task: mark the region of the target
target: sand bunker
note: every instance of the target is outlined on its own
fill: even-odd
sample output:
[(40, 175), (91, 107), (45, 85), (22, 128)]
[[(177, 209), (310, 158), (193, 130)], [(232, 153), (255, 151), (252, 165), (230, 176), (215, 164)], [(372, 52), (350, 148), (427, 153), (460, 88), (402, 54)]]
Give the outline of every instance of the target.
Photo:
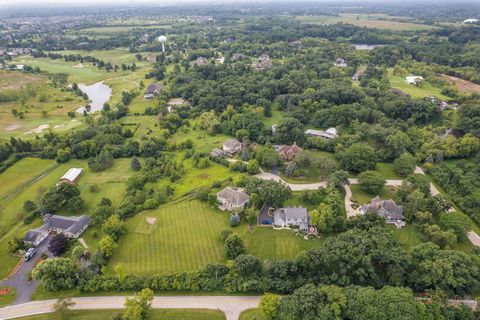
[(8, 131), (13, 131), (18, 129), (22, 127), (22, 125), (20, 124), (13, 124), (9, 126), (8, 126), (3, 130)]
[(46, 129), (49, 128), (50, 125), (48, 124), (43, 124), (37, 127), (38, 128), (33, 129), (30, 131), (24, 132), (24, 134), (41, 133)]
[(155, 224), (156, 220), (156, 218), (148, 217), (146, 217), (146, 222), (151, 225)]

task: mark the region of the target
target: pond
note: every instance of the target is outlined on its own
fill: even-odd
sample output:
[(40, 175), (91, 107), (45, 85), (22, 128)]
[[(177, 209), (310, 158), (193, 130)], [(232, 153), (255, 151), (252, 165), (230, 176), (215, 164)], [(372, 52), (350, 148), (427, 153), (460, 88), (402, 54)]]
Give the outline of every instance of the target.
[[(86, 111), (91, 112), (101, 111), (103, 107), (104, 103), (108, 102), (112, 94), (112, 90), (111, 87), (105, 84), (101, 81), (91, 85), (78, 84), (79, 89), (83, 92), (86, 93), (90, 101), (90, 110)], [(87, 109), (83, 106), (76, 109), (76, 112), (83, 113)]]
[(356, 50), (372, 50), (377, 47), (383, 47), (388, 45), (377, 44), (379, 45), (360, 44), (353, 44)]

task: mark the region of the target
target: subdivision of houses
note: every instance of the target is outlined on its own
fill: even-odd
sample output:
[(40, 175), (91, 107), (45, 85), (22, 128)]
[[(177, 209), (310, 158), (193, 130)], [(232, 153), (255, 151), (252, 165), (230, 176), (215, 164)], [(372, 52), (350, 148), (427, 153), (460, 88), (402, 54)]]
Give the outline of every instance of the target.
[(219, 207), (221, 210), (232, 211), (237, 210), (241, 210), (245, 208), (249, 202), (249, 195), (245, 193), (242, 189), (238, 188), (231, 187), (227, 187), (217, 193), (217, 200), (221, 203)]
[(236, 139), (227, 139), (223, 144), (223, 150), (228, 156), (232, 157), (239, 153), (242, 147), (242, 144)]
[(303, 149), (300, 147), (295, 143), (292, 145), (284, 145), (276, 146), (275, 149), (279, 155), (281, 160), (284, 161), (290, 161), (294, 159)]
[(404, 218), (403, 213), (403, 207), (399, 206), (392, 200), (381, 200), (379, 196), (373, 198), (371, 202), (359, 208), (360, 214), (364, 214), (368, 212), (372, 212), (376, 213), (380, 216), (384, 217), (387, 224), (394, 224), (398, 228), (405, 226)]
[(293, 226), (297, 226), (301, 232), (305, 232), (308, 230), (308, 226), (309, 218), (308, 213), (306, 208), (300, 207), (292, 207), (290, 208), (279, 208), (274, 211), (273, 215), (274, 219), (273, 223), (275, 227), (282, 227), (284, 228)]
[(88, 227), (90, 222), (90, 218), (86, 215), (75, 217), (69, 217), (57, 215), (46, 214), (43, 218), (45, 223), (39, 228), (28, 231), (24, 238), (24, 242), (35, 246), (39, 245), (48, 235), (50, 233), (63, 234), (67, 237), (72, 238), (78, 238)]

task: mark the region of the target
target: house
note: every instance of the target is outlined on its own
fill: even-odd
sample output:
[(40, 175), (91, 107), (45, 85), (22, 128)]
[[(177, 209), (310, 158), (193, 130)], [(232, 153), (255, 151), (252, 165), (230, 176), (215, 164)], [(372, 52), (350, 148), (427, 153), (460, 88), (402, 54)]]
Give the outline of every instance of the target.
[(153, 98), (160, 93), (163, 87), (161, 84), (155, 83), (153, 83), (149, 85), (146, 90), (144, 96), (145, 99), (151, 99)]
[(198, 66), (206, 66), (204, 65), (208, 64), (208, 60), (205, 58), (201, 56), (199, 57), (198, 57), (194, 63), (195, 64)]
[(338, 137), (337, 131), (335, 127), (334, 129), (333, 127), (323, 131), (321, 130), (307, 129), (305, 132), (306, 135), (312, 137), (320, 137), (326, 139), (333, 139)]
[(265, 70), (271, 68), (273, 65), (270, 58), (268, 54), (265, 53), (261, 55), (258, 60), (254, 65), (255, 69), (260, 70)]
[(241, 53), (233, 53), (232, 56), (232, 61), (236, 61), (243, 60), (245, 57), (245, 55)]
[(416, 85), (420, 82), (424, 80), (425, 79), (421, 76), (417, 76), (411, 75), (406, 77), (406, 82), (409, 84)]
[(25, 243), (36, 247), (37, 246), (48, 236), (48, 232), (46, 229), (42, 229), (42, 227), (33, 230), (29, 230), (26, 234), (23, 240)]
[(44, 223), (43, 228), (49, 232), (62, 233), (67, 237), (74, 238), (78, 238), (88, 227), (90, 219), (87, 215), (83, 215), (78, 217), (69, 217), (57, 215), (46, 214), (44, 217)]
[(345, 60), (342, 58), (337, 58), (334, 64), (335, 68), (336, 67), (344, 68), (348, 66), (346, 60)]
[(309, 217), (306, 208), (300, 207), (293, 207), (291, 208), (279, 208), (274, 211), (274, 226), (283, 227), (298, 226), (301, 231), (308, 231), (308, 223)]
[(211, 152), (210, 154), (212, 158), (216, 158), (223, 157), (225, 155), (225, 151), (221, 149), (217, 148), (214, 148)]
[(242, 146), (242, 144), (236, 139), (227, 139), (223, 144), (223, 149), (227, 155), (231, 156), (231, 157), (237, 154), (241, 150)]
[(226, 210), (231, 211), (238, 209), (244, 209), (249, 202), (249, 195), (243, 192), (243, 190), (239, 188), (227, 187), (217, 193), (217, 199), (221, 204), (219, 208), (222, 210)]
[(462, 22), (465, 24), (478, 24), (480, 21), (479, 19), (473, 18), (469, 18), (471, 19), (467, 19)]
[(302, 43), (300, 40), (297, 40), (289, 42), (289, 46), (294, 47), (299, 47), (303, 44)]
[(71, 168), (61, 177), (60, 181), (63, 182), (70, 183), (74, 184), (79, 178), (83, 171), (83, 169), (81, 168)]
[(399, 206), (392, 200), (381, 200), (379, 196), (377, 196), (368, 204), (363, 206), (359, 209), (361, 214), (364, 214), (368, 212), (374, 212), (381, 216), (385, 218), (386, 223), (396, 225), (398, 229), (405, 225), (403, 213), (403, 207)]
[(282, 145), (277, 147), (276, 150), (279, 155), (281, 160), (284, 161), (290, 161), (298, 155), (303, 149), (294, 143), (293, 145)]

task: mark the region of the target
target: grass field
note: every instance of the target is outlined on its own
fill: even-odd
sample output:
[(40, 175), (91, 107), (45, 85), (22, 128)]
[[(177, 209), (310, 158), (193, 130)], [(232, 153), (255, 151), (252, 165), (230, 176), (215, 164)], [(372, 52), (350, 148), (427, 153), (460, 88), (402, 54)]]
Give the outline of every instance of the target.
[[(69, 54), (86, 56), (89, 55), (110, 63), (120, 65), (123, 63), (131, 65), (133, 62), (138, 66), (143, 66), (143, 62), (138, 62), (134, 55), (137, 53), (130, 53), (128, 49), (124, 48), (114, 48), (116, 49), (104, 50), (94, 50), (90, 51), (86, 50), (72, 50), (54, 51), (52, 52), (64, 55), (69, 55)], [(139, 52), (143, 57), (146, 53)]]
[[(207, 153), (211, 152), (213, 148), (221, 148), (225, 140), (232, 138), (233, 137), (222, 134), (209, 135), (206, 131), (195, 128), (194, 124), (191, 128), (186, 127), (182, 128), (175, 133), (170, 140), (177, 143), (190, 139), (192, 140), (195, 147), (199, 152)], [(192, 123), (195, 124), (195, 122)]]
[(77, 34), (100, 34), (111, 35), (115, 33), (122, 33), (129, 32), (134, 29), (171, 29), (170, 25), (135, 25), (131, 26), (109, 26), (90, 28), (81, 29), (74, 32)]
[(377, 162), (375, 171), (379, 172), (383, 177), (385, 179), (400, 179), (398, 180), (404, 179), (398, 175), (395, 171), (394, 167), (392, 163), (378, 163)]
[[(201, 309), (151, 309), (146, 320), (161, 320), (159, 319), (168, 320), (225, 320), (225, 315), (220, 310)], [(114, 316), (122, 314), (122, 310), (110, 310), (73, 310), (68, 315), (68, 320), (87, 320), (108, 319), (112, 319)], [(26, 317), (14, 318), (18, 320), (49, 320), (53, 318), (53, 314), (44, 314), (40, 315), (34, 315)]]
[[(0, 307), (6, 306), (9, 305), (15, 300), (16, 296), (16, 289), (14, 288), (8, 288), (9, 290), (8, 294), (1, 296), (0, 297)], [(8, 287), (0, 287), (0, 289), (4, 289)]]
[(25, 87), (28, 85), (38, 84), (45, 80), (43, 76), (36, 74), (26, 74), (22, 72), (17, 71), (13, 71), (1, 70), (0, 73), (0, 90), (17, 90)]
[(362, 27), (393, 30), (397, 31), (429, 30), (435, 27), (427, 25), (411, 22), (408, 21), (412, 18), (391, 16), (384, 14), (353, 14), (341, 13), (337, 16), (322, 15), (302, 16), (297, 16), (296, 18), (305, 23), (314, 24), (324, 24), (347, 23)]
[[(194, 271), (209, 263), (219, 263), (225, 261), (223, 245), (219, 240), (219, 236), (222, 230), (231, 229), (227, 224), (228, 214), (212, 208), (205, 203), (195, 200), (164, 205), (157, 209), (143, 212), (131, 219), (127, 225), (127, 233), (119, 242), (119, 247), (108, 265), (112, 268), (120, 264), (125, 272), (140, 274), (174, 272), (185, 271)], [(304, 240), (290, 231), (279, 231), (269, 228), (259, 227), (250, 232), (245, 224), (231, 230), (238, 233), (244, 240), (248, 253), (255, 255), (262, 259), (277, 259), (294, 258), (299, 252), (319, 245), (324, 240)], [(143, 228), (146, 216), (156, 218), (156, 222), (149, 233), (136, 232), (139, 227)]]
[[(352, 199), (355, 200), (361, 205), (368, 203), (376, 196), (368, 193), (360, 186), (362, 185), (351, 185), (350, 187), (352, 191)], [(384, 200), (390, 199), (394, 199), (395, 193), (395, 188), (391, 186), (384, 186), (384, 188), (382, 192), (380, 192), (379, 196)]]
[(254, 309), (250, 309), (243, 311), (240, 315), (239, 320), (266, 320), (266, 319), (258, 308), (252, 308)]
[(391, 87), (398, 89), (414, 98), (423, 98), (427, 96), (433, 96), (439, 99), (448, 101), (452, 99), (442, 94), (441, 93), (441, 89), (436, 87), (425, 81), (419, 87), (414, 85), (409, 84), (406, 82), (404, 77), (397, 76), (393, 74), (393, 69), (388, 69), (388, 78), (390, 82)]

